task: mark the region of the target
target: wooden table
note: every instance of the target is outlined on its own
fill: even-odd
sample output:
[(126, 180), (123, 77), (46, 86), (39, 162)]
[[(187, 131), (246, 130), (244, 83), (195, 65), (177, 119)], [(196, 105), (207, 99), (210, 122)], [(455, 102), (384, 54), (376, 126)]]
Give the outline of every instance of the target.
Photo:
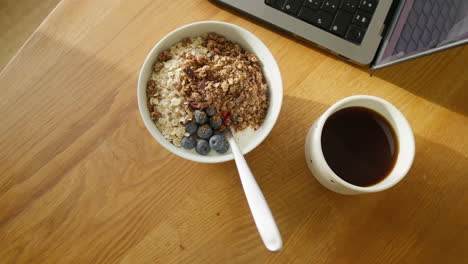
[[(468, 263), (468, 47), (461, 47), (432, 56), (374, 72), (344, 62), (328, 54), (267, 29), (205, 1), (103, 0), (63, 0), (0, 75), (0, 263), (346, 263)], [(145, 57), (155, 43), (172, 30), (185, 24), (201, 20), (218, 20), (237, 24), (254, 33), (270, 48), (282, 71), (285, 91), (283, 107), (278, 122), (264, 143), (247, 155), (247, 159), (274, 213), (284, 240), (284, 249), (278, 253), (270, 253), (263, 246), (250, 215), (233, 162), (212, 165), (195, 163), (178, 158), (161, 147), (146, 130), (137, 110), (136, 93), (137, 75)], [(342, 196), (326, 190), (315, 180), (306, 167), (303, 151), (304, 139), (309, 126), (325, 109), (338, 100), (354, 94), (372, 94), (388, 100), (404, 113), (414, 129), (417, 147), (413, 168), (404, 180), (393, 188), (381, 193), (357, 196)]]

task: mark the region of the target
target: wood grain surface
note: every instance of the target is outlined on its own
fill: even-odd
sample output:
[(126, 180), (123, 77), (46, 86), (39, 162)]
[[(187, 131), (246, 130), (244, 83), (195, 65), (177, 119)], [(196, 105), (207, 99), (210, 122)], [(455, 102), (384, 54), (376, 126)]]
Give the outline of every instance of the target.
[(60, 0), (0, 0), (0, 71), (2, 71), (6, 65), (31, 35), (39, 25), (47, 16)]
[[(328, 54), (270, 30), (206, 1), (102, 0), (63, 0), (0, 75), (0, 263), (468, 263), (468, 103), (468, 47), (461, 47), (375, 72), (346, 63)], [(264, 143), (247, 155), (247, 159), (274, 213), (284, 240), (284, 249), (278, 253), (270, 253), (263, 246), (249, 212), (233, 162), (212, 165), (195, 163), (178, 158), (161, 147), (146, 130), (137, 110), (136, 87), (138, 72), (147, 54), (155, 43), (170, 31), (185, 24), (202, 20), (216, 20), (234, 23), (254, 33), (269, 47), (279, 64), (284, 82), (284, 102), (278, 122)], [(413, 168), (404, 180), (392, 189), (380, 193), (357, 196), (344, 196), (328, 191), (315, 180), (306, 167), (303, 143), (308, 128), (321, 113), (338, 100), (356, 94), (368, 94), (381, 97), (391, 102), (405, 114), (415, 132), (417, 149)]]

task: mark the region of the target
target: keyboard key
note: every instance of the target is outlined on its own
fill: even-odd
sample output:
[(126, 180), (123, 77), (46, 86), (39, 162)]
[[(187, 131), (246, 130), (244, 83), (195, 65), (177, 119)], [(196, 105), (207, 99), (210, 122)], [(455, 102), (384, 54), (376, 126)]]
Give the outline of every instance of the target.
[(272, 7), (277, 9), (281, 9), (283, 7), (285, 0), (265, 0), (265, 4), (266, 4)]
[(309, 7), (313, 9), (317, 9), (317, 10), (321, 7), (323, 0), (307, 0), (304, 2), (304, 6)]
[(303, 0), (286, 0), (286, 1), (283, 6), (282, 10), (283, 10), (288, 13), (293, 15), (297, 15), (298, 12), (301, 7), (302, 1)]
[(328, 29), (330, 26), (332, 22), (333, 18), (333, 16), (328, 13), (321, 10), (320, 9), (317, 13), (317, 16), (315, 22), (311, 22), (314, 24), (325, 29)]
[(348, 12), (353, 13), (355, 12), (359, 3), (359, 0), (344, 0), (341, 5), (341, 9), (342, 9)]
[(377, 0), (361, 0), (359, 7), (361, 9), (370, 13), (373, 13), (377, 5)]
[(365, 28), (368, 26), (371, 18), (371, 15), (361, 11), (357, 11), (353, 19), (352, 23), (362, 27)]
[(332, 24), (330, 28), (330, 31), (335, 34), (341, 37), (344, 37), (353, 18), (353, 15), (347, 12), (340, 10), (339, 9)]
[(323, 2), (322, 9), (323, 10), (324, 10), (330, 13), (334, 14), (338, 8), (341, 0), (326, 0)]
[(333, 18), (333, 16), (321, 10), (317, 11), (311, 9), (307, 7), (302, 7), (299, 13), (299, 17), (304, 20), (312, 24), (322, 28), (328, 30), (332, 22)]
[(361, 43), (365, 33), (365, 29), (363, 29), (355, 25), (351, 25), (349, 28), (347, 33), (346, 34), (346, 39), (347, 39), (357, 44), (359, 44)]
[(299, 13), (298, 16), (301, 19), (306, 21), (307, 22), (311, 23), (315, 22), (315, 21), (317, 14), (318, 11), (316, 11), (312, 9), (305, 6), (301, 8)]

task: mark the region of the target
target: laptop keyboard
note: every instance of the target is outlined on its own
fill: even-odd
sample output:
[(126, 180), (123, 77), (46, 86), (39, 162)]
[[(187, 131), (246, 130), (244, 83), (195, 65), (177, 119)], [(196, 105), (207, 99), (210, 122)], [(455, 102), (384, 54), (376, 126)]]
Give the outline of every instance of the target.
[(333, 34), (356, 44), (361, 44), (378, 2), (378, 0), (265, 0), (265, 4), (286, 13)]

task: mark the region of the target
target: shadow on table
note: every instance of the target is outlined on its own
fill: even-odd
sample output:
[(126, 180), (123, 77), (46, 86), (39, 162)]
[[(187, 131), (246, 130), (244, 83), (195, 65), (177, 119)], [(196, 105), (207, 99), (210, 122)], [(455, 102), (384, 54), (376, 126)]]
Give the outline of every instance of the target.
[[(468, 97), (468, 68), (466, 64), (468, 60), (468, 46), (463, 46), (431, 55), (379, 70), (377, 70), (372, 74), (376, 77), (392, 83), (414, 94), (453, 111), (460, 113), (466, 116), (468, 115), (468, 104), (465, 102)], [(455, 84), (458, 90), (454, 90), (451, 84)]]
[[(461, 154), (444, 146), (416, 136), (417, 151), (413, 166), (406, 178), (392, 189), (379, 193), (354, 196), (347, 196), (334, 193), (321, 186), (309, 171), (306, 165), (304, 155), (304, 140), (310, 126), (329, 106), (290, 96), (285, 96), (281, 114), (275, 127), (264, 143), (246, 157), (267, 199), (278, 222), (285, 242), (285, 248), (296, 240), (309, 243), (305, 247), (315, 250), (324, 250), (328, 243), (331, 258), (343, 256), (360, 258), (367, 252), (377, 255), (381, 247), (391, 246), (395, 248), (402, 247), (397, 243), (403, 243), (405, 239), (415, 235), (423, 236), (425, 232), (430, 232), (434, 221), (441, 221), (444, 210), (451, 210), (453, 215), (444, 217), (439, 230), (447, 229), (448, 233), (433, 231), (434, 239), (424, 240), (427, 247), (432, 249), (445, 247), (440, 242), (448, 236), (452, 236), (461, 224), (457, 217), (463, 217), (463, 208), (459, 199), (463, 194), (466, 187), (460, 173), (466, 166), (468, 159)], [(303, 115), (303, 109), (308, 109), (308, 114)], [(392, 239), (388, 241), (381, 240), (385, 238)]]
[[(117, 61), (113, 62), (100, 60), (96, 54), (89, 54), (39, 31), (29, 40), (34, 43), (40, 40), (43, 45), (31, 44), (16, 55), (15, 59), (1, 72), (0, 78), (5, 98), (21, 98), (23, 104), (28, 104), (28, 112), (21, 108), (10, 106), (7, 119), (3, 120), (3, 125), (10, 126), (9, 132), (4, 133), (4, 138), (18, 138), (15, 134), (21, 131), (22, 147), (28, 150), (31, 155), (20, 155), (21, 158), (15, 158), (15, 152), (6, 152), (3, 162), (11, 167), (11, 175), (0, 180), (0, 193), (4, 193), (15, 185), (27, 180), (57, 156), (64, 152), (89, 131), (100, 125), (105, 128), (85, 142), (87, 146), (74, 151), (70, 158), (63, 160), (57, 171), (45, 179), (42, 185), (51, 188), (70, 170), (103, 142), (121, 123), (119, 117), (127, 115), (136, 109), (136, 102), (134, 89), (136, 81), (136, 73), (123, 70)], [(11, 140), (3, 145), (3, 149), (17, 149), (16, 142)], [(53, 128), (42, 124), (46, 120), (51, 124), (61, 124)], [(118, 107), (118, 100), (126, 102), (119, 104), (125, 107)], [(38, 68), (45, 74), (37, 74)], [(42, 193), (39, 187), (37, 193)], [(34, 93), (34, 97), (29, 96)]]

